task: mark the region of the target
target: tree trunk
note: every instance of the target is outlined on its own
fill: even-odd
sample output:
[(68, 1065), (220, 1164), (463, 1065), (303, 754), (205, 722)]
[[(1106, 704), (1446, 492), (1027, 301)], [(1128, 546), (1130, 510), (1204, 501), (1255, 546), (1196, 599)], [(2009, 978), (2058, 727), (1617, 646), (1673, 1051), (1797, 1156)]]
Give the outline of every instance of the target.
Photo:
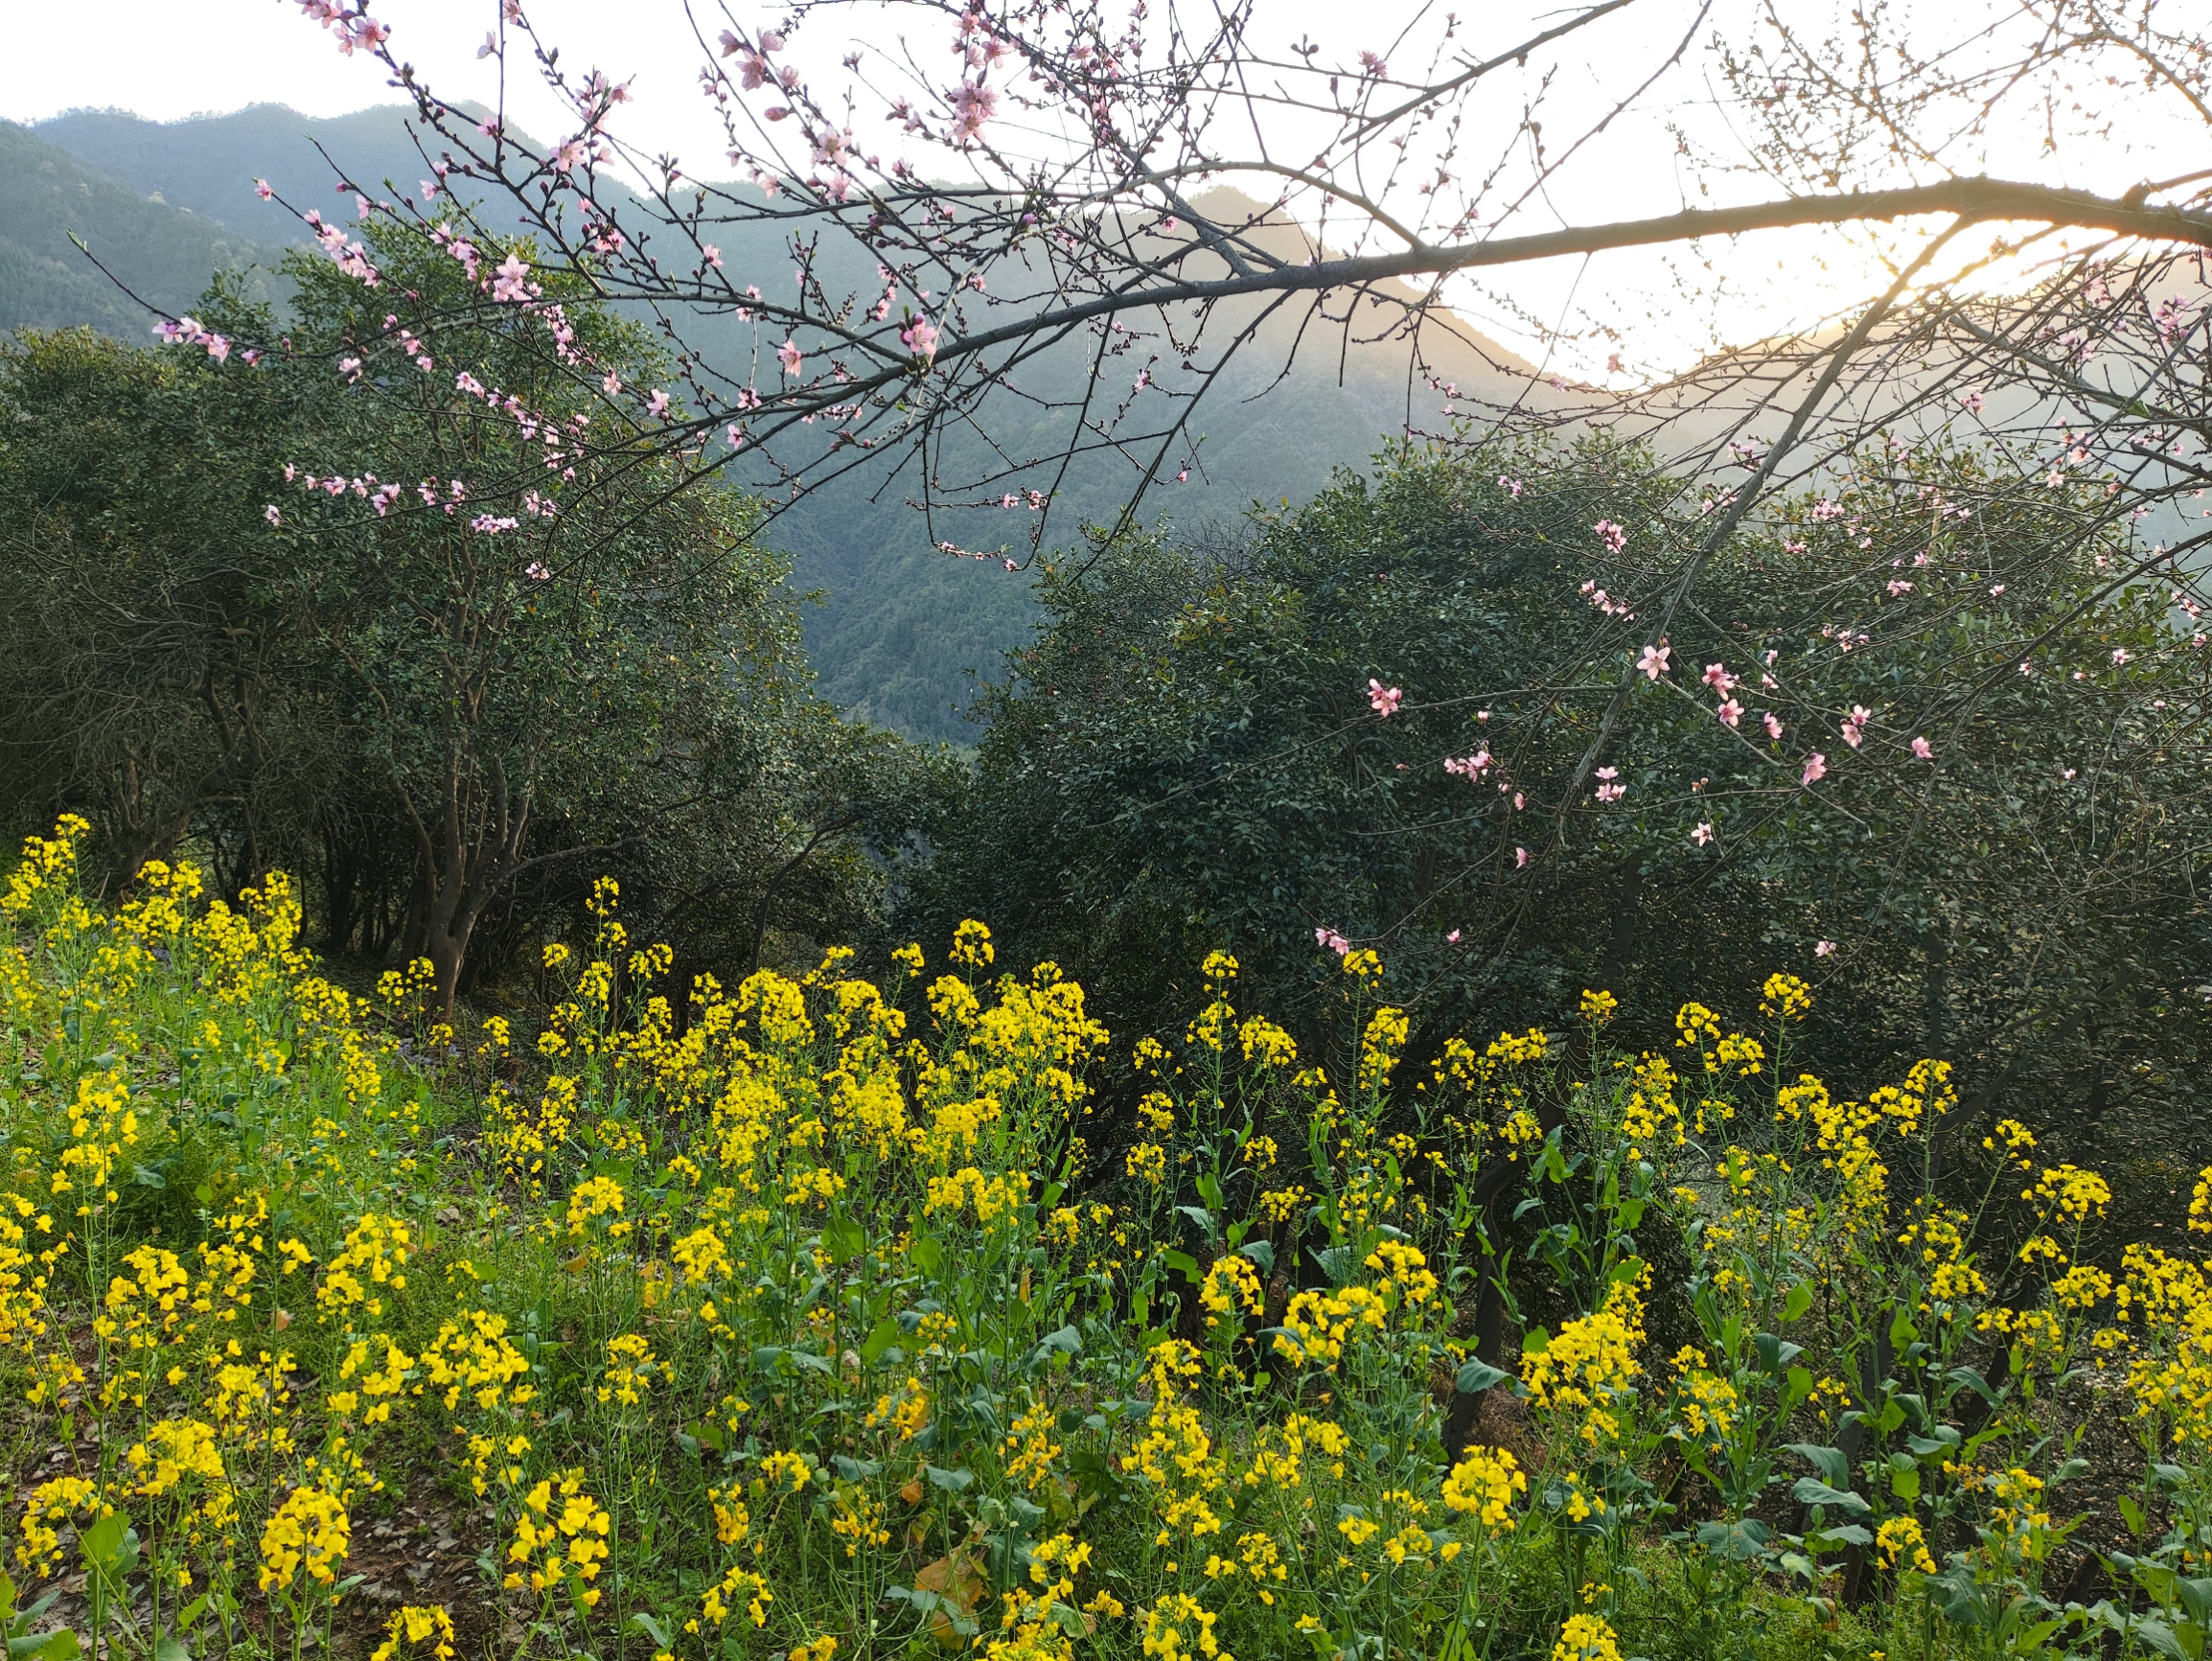
[(357, 845), (345, 837), (331, 811), (324, 812), (319, 829), (323, 851), (323, 873), (327, 913), (325, 950), (342, 955), (351, 947), (357, 925), (357, 897), (360, 891), (363, 861)]
[(457, 739), (449, 747), (440, 789), (441, 799), (435, 825), (426, 822), (403, 783), (398, 790), (418, 839), (419, 918), (410, 916), (410, 934), (420, 928), (420, 946), (410, 954), (427, 957), (433, 966), (439, 1019), (449, 1025), (472, 934), (488, 905), (502, 890), (519, 864), (532, 814), (528, 795), (517, 799), (496, 755), (478, 766)]
[(749, 973), (755, 973), (759, 970), (775, 893), (786, 878), (802, 865), (821, 843), (830, 837), (858, 823), (857, 817), (846, 817), (818, 829), (799, 851), (780, 866), (767, 881), (755, 909), (753, 937)]

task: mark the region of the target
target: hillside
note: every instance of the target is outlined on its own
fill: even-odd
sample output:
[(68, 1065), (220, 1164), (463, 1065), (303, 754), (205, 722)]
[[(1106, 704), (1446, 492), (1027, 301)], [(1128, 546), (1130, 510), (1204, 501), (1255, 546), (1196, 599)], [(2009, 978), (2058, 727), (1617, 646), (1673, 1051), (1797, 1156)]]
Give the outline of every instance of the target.
[(371, 187), (388, 177), (406, 186), (427, 172), (406, 132), (401, 106), (384, 106), (336, 118), (310, 119), (281, 104), (256, 104), (230, 114), (158, 124), (120, 110), (73, 110), (36, 125), (36, 135), (129, 186), (237, 233), (279, 243), (306, 244), (305, 227), (255, 195), (255, 179), (265, 177), (282, 196), (301, 205), (329, 205), (336, 185), (329, 154)]
[[(426, 170), (398, 105), (320, 121), (270, 104), (224, 115), (158, 125), (120, 111), (75, 111), (9, 134), (26, 153), (8, 173), (17, 196), (0, 202), (0, 249), (58, 242), (57, 204), (75, 190), (81, 210), (74, 227), (160, 275), (154, 297), (186, 305), (211, 271), (274, 258), (246, 237), (298, 244), (301, 226), (255, 197), (253, 180), (265, 176), (294, 203), (329, 202), (343, 171), (372, 188), (387, 178), (404, 190)], [(972, 741), (976, 729), (960, 716), (979, 675), (993, 675), (1037, 616), (1028, 578), (991, 562), (951, 560), (933, 549), (935, 539), (1023, 554), (1024, 516), (984, 511), (940, 516), (931, 535), (905, 481), (878, 474), (801, 504), (777, 521), (776, 534), (798, 558), (797, 584), (822, 597), (808, 612), (808, 641), (824, 694), (843, 708), (920, 736)], [(1161, 490), (1146, 506), (1183, 527), (1235, 519), (1255, 501), (1302, 501), (1325, 485), (1333, 467), (1364, 460), (1403, 421), (1408, 388), (1403, 346), (1305, 341), (1292, 372), (1276, 381), (1300, 324), (1290, 313), (1261, 321), (1256, 304), (1216, 311), (1212, 338), (1225, 340), (1247, 322), (1257, 323), (1253, 346), (1211, 392), (1195, 426), (1205, 438), (1189, 481)], [(1051, 454), (1087, 361), (1084, 344), (1074, 341), (1025, 368), (1022, 390), (1044, 413), (995, 432), (1014, 452)], [(40, 305), (1, 320), (13, 327), (83, 321), (132, 338), (143, 335), (141, 316), (87, 269), (74, 288), (54, 277), (44, 289), (0, 282), (0, 292), (39, 293)], [(1110, 458), (1074, 469), (1059, 487), (1058, 537), (1072, 542), (1084, 523), (1114, 518), (1137, 476), (1128, 462)], [(1436, 370), (1464, 387), (1510, 395), (1528, 367), (1486, 342), (1430, 341)], [(754, 350), (750, 330), (718, 315), (687, 332), (708, 364), (741, 365)], [(782, 246), (758, 235), (724, 241), (733, 266), (772, 270), (787, 262)], [(1265, 233), (1303, 258), (1303, 235), (1287, 223)], [(858, 288), (873, 281), (861, 261), (848, 275)], [(954, 476), (962, 459), (956, 445), (945, 458)]]
[(189, 306), (218, 271), (240, 272), (256, 294), (270, 294), (275, 253), (214, 219), (163, 200), (89, 165), (67, 150), (20, 126), (0, 121), (0, 332), (85, 324), (134, 341), (147, 338), (149, 316), (69, 241), (76, 233), (117, 279), (150, 303), (173, 311)]

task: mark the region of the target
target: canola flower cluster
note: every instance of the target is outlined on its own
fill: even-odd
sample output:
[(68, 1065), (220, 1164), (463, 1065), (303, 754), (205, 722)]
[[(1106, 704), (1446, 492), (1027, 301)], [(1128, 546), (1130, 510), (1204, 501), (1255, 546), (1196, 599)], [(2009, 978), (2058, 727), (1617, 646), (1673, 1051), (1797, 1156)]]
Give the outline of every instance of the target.
[[(1446, 1040), (1422, 1077), (1407, 1077), (1411, 1026), (1372, 951), (1329, 959), (1343, 1055), (1234, 1005), (1235, 958), (1210, 955), (1199, 1014), (1126, 1051), (1126, 1123), (1097, 1088), (1121, 1066), (1078, 987), (1050, 963), (1003, 973), (984, 925), (963, 923), (937, 973), (913, 945), (878, 985), (833, 950), (813, 970), (667, 989), (671, 954), (629, 939), (611, 880), (592, 891), (586, 940), (542, 950), (565, 990), (526, 1042), (503, 1016), (460, 1040), (430, 1024), (426, 970), (394, 970), (372, 1004), (335, 987), (298, 946), (299, 899), (279, 877), (225, 904), (189, 865), (149, 866), (111, 916), (87, 906), (74, 879), (81, 820), (29, 845), (0, 902), (7, 1169), (0, 1173), (0, 1376), (64, 1460), (17, 1480), (13, 1563), (29, 1580), (88, 1576), (92, 1644), (298, 1650), (348, 1628), (376, 1661), (451, 1660), (469, 1633), (515, 1631), (573, 1651), (650, 1639), (657, 1661), (975, 1651), (987, 1661), (1516, 1653), (1617, 1661), (1653, 1612), (1648, 1555), (1674, 1553), (1713, 1654), (1737, 1642), (1736, 1611), (1834, 1611), (1848, 1553), (1861, 1553), (1881, 1620), (1963, 1641), (1972, 1606), (2040, 1606), (2072, 1475), (2063, 1393), (2093, 1375), (2138, 1431), (2145, 1560), (2200, 1574), (2212, 1524), (2212, 1284), (2201, 1261), (2142, 1243), (2096, 1256), (2110, 1190), (2008, 1119), (1988, 1136), (1973, 1193), (1932, 1182), (1931, 1142), (1958, 1106), (1949, 1068), (1927, 1060), (1861, 1101), (1839, 1100), (1791, 1055), (1811, 992), (1785, 974), (1762, 986), (1760, 1037), (1685, 1004), (1669, 1054), (1610, 1049), (1611, 996), (1584, 996), (1582, 1031)], [(440, 1602), (369, 1608), (353, 1565), (402, 1498), (441, 1510), (479, 1564)], [(1486, 1316), (1517, 1250), (1571, 1309), (1551, 1326)], [(2212, 1234), (2212, 1171), (2193, 1196), (2191, 1228)], [(1688, 1279), (1656, 1285), (1662, 1242)], [(1778, 1530), (1777, 1488), (1803, 1516)]]

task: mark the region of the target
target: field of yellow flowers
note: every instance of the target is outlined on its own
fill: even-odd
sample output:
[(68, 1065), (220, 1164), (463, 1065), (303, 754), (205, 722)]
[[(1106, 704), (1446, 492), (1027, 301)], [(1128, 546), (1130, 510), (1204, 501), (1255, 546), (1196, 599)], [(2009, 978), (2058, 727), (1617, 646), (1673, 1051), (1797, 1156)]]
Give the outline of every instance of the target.
[[(545, 954), (567, 994), (526, 1043), (497, 1017), (461, 1035), (427, 1024), (420, 974), (389, 975), (375, 1008), (318, 976), (281, 877), (225, 906), (189, 865), (150, 866), (110, 916), (89, 909), (74, 878), (80, 820), (29, 846), (0, 900), (0, 1346), (12, 1556), (0, 1602), (12, 1657), (246, 1655), (766, 1657), (1349, 1661), (2147, 1653), (2200, 1661), (2212, 1612), (2212, 1297), (2201, 1264), (2131, 1244), (2102, 1264), (2085, 1245), (2110, 1197), (2093, 1173), (2044, 1164), (2017, 1123), (1960, 1137), (1947, 1068), (1930, 1060), (1863, 1101), (1835, 1100), (1789, 1050), (1807, 989), (1769, 978), (1754, 1033), (1689, 1004), (1668, 1054), (1610, 1049), (1611, 1000), (1588, 993), (1574, 1028), (1450, 1045), (1420, 1079), (1399, 1077), (1408, 1026), (1371, 952), (1341, 956), (1357, 1060), (1331, 1078), (1279, 1026), (1233, 1008), (1234, 961), (1209, 961), (1210, 1001), (1172, 1042), (1138, 1041), (1135, 1122), (1110, 1126), (1092, 1091), (1112, 1041), (1053, 966), (996, 975), (986, 929), (963, 924), (937, 973), (910, 946), (882, 989), (833, 952), (813, 973), (663, 991), (667, 951), (627, 940), (611, 883), (593, 897), (593, 952)], [(2049, 1580), (2091, 1479), (2123, 1517), (2074, 1602)], [(1504, 1306), (1499, 1341), (1477, 1341), (1484, 1287)]]

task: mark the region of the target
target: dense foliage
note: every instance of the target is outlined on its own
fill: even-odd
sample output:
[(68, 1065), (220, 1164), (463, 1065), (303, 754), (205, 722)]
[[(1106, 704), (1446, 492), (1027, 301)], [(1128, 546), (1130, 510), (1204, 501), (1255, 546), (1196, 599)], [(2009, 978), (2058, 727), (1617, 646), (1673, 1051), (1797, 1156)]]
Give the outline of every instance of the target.
[(1572, 449), (1395, 456), (1226, 547), (1118, 542), (1069, 567), (1048, 588), (1050, 626), (992, 704), (970, 819), (949, 841), (920, 928), (988, 913), (1019, 950), (1079, 973), (1116, 1024), (1166, 1031), (1212, 949), (1226, 943), (1295, 1031), (1329, 984), (1316, 937), (1384, 950), (1417, 1024), (1413, 1049), (1425, 1059), (1455, 1029), (1540, 1022), (1586, 984), (1612, 989), (1645, 1038), (1685, 999), (1721, 1003), (1741, 961), (1780, 961), (1821, 984), (1820, 1047), (1857, 1090), (1928, 1053), (1954, 1056), (1977, 1116), (2013, 1111), (2080, 1138), (2173, 1122), (2188, 1108), (2207, 1029), (2200, 878), (2207, 853), (2204, 635), (2147, 580), (2097, 481), (2057, 489), (1945, 447), (1886, 447), (1721, 548), (1659, 654), (1616, 594), (1645, 592), (1702, 536), (1714, 495), (1655, 470), (1635, 451), (1591, 442)]
[[(1961, 1207), (1934, 1186), (1932, 1145), (1957, 1096), (1937, 1060), (1853, 1102), (1803, 1072), (1804, 982), (1768, 977), (1756, 1036), (1688, 1004), (1665, 1048), (1629, 1055), (1607, 1042), (1613, 999), (1585, 994), (1578, 1028), (1449, 1044), (1402, 1106), (1408, 1022), (1373, 952), (1331, 957), (1333, 1017), (1356, 1036), (1356, 1064), (1332, 1077), (1268, 1019), (1234, 1008), (1235, 961), (1206, 962), (1207, 1001), (1176, 1043), (1139, 1042), (1144, 1139), (1109, 1171), (1090, 1152), (1091, 1073), (1112, 1039), (1054, 967), (993, 976), (989, 931), (964, 923), (940, 974), (905, 949), (887, 993), (829, 957), (812, 973), (694, 984), (678, 1032), (660, 946), (635, 946), (602, 883), (588, 960), (546, 955), (569, 990), (532, 1043), (495, 1018), (452, 1052), (421, 1009), (422, 977), (389, 976), (381, 1019), (316, 974), (285, 880), (209, 904), (191, 866), (146, 865), (134, 900), (104, 916), (76, 888), (81, 820), (31, 845), (1, 904), (0, 1081), (8, 1159), (0, 1262), (16, 1574), (2, 1589), (13, 1654), (272, 1654), (307, 1649), (670, 1656), (980, 1653), (1001, 1661), (1102, 1656), (1923, 1657), (2199, 1651), (2211, 1518), (2212, 1297), (2198, 1262), (2140, 1244), (2100, 1268), (2108, 1188), (2008, 1119), (1981, 1143)], [(1475, 1191), (1496, 1173), (1541, 1226), (1526, 1260), (1491, 1256)], [(1470, 1348), (1458, 1311), (1488, 1280), (1519, 1310), (1504, 1346)], [(2110, 1580), (2072, 1543), (2074, 1492), (2097, 1494)], [(1447, 1437), (1452, 1389), (1482, 1409)]]
[[(517, 287), (507, 311), (459, 327), (446, 316), (491, 261), (466, 246), (431, 258), (403, 245), (374, 289), (324, 260), (293, 260), (294, 299), (283, 322), (219, 288), (172, 349), (129, 349), (81, 332), (24, 337), (0, 355), (0, 580), (14, 598), (0, 625), (0, 814), (20, 823), (71, 807), (102, 825), (107, 888), (188, 842), (211, 851), (219, 886), (233, 897), (275, 864), (308, 865), (330, 942), (430, 958), (449, 1000), (480, 962), (497, 968), (538, 916), (574, 905), (590, 860), (623, 868), (649, 902), (684, 920), (677, 943), (718, 963), (757, 955), (770, 926), (832, 934), (858, 927), (885, 882), (881, 857), (908, 833), (932, 764), (886, 736), (843, 727), (811, 692), (784, 559), (762, 546), (746, 498), (689, 483), (688, 458), (619, 440), (620, 407), (584, 397), (554, 369), (579, 352), (646, 381), (664, 368), (644, 338), (577, 294)], [(245, 363), (231, 343), (282, 335), (283, 346)], [(586, 460), (572, 447), (595, 422), (598, 443)]]

